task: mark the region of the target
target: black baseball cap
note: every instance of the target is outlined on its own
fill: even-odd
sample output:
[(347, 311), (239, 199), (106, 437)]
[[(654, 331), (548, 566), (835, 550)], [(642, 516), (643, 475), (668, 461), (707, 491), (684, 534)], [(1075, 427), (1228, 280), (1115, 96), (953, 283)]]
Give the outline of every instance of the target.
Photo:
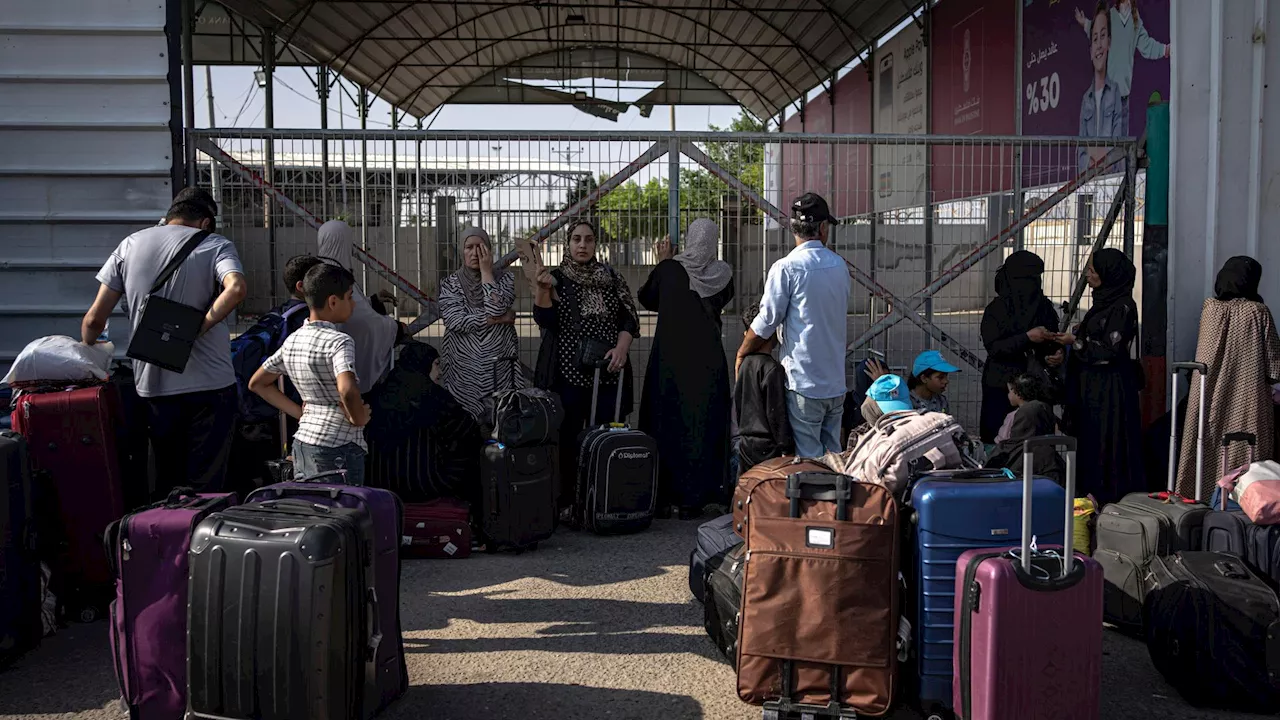
[(804, 222), (818, 222), (825, 221), (835, 225), (841, 224), (839, 220), (832, 215), (824, 198), (817, 194), (811, 192), (806, 193), (795, 200), (792, 206), (792, 218)]

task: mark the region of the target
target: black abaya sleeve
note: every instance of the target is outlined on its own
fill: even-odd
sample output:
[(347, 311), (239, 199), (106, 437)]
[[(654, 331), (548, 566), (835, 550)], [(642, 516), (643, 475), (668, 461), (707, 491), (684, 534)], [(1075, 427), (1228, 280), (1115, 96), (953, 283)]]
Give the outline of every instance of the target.
[(721, 313), (735, 295), (735, 288), (733, 280), (731, 278), (725, 288), (713, 295), (706, 298), (706, 301), (717, 314)]
[(981, 324), (981, 335), (983, 343), (989, 355), (1003, 355), (1015, 353), (1024, 349), (1030, 342), (1025, 330), (1018, 330), (1012, 327), (1012, 322), (1005, 310), (1003, 302), (997, 300), (990, 303), (984, 312)]
[(645, 309), (652, 312), (658, 312), (662, 277), (665, 273), (665, 266), (668, 261), (664, 261), (654, 267), (643, 286), (639, 290), (637, 295), (640, 305)]

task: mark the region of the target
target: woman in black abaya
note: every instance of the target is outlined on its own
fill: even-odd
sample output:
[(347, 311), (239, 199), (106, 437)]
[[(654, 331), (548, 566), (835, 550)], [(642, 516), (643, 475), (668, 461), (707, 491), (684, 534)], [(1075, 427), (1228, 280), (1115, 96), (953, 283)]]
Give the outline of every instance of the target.
[(985, 443), (993, 443), (1006, 416), (1013, 409), (1008, 400), (1008, 382), (1028, 369), (1029, 352), (1035, 344), (1049, 339), (1057, 331), (1059, 319), (1052, 303), (1043, 293), (1041, 279), (1044, 269), (1044, 261), (1032, 252), (1016, 251), (1009, 256), (995, 275), (996, 298), (986, 307), (981, 324), (981, 337), (989, 356), (982, 371), (983, 391), (980, 424), (980, 438)]
[(729, 465), (730, 376), (721, 337), (721, 312), (734, 295), (731, 266), (717, 258), (719, 227), (708, 219), (692, 221), (686, 233), (685, 251), (673, 257), (669, 239), (657, 243), (659, 262), (637, 295), (643, 308), (659, 313), (646, 373), (638, 427), (655, 438), (659, 451), (659, 511), (675, 505), (682, 518), (697, 517), (706, 504), (727, 502), (725, 491)]
[(1142, 382), (1140, 370), (1132, 358), (1132, 347), (1138, 332), (1138, 309), (1132, 297), (1136, 271), (1132, 262), (1118, 249), (1103, 249), (1094, 254), (1086, 270), (1086, 279), (1092, 290), (1092, 307), (1073, 333), (1062, 333), (1056, 338), (1073, 348), (1069, 358), (1067, 413), (1078, 439), (1077, 496), (1092, 494), (1100, 506), (1116, 501), (1128, 493), (1145, 490), (1145, 477), (1141, 454), (1139, 398)]

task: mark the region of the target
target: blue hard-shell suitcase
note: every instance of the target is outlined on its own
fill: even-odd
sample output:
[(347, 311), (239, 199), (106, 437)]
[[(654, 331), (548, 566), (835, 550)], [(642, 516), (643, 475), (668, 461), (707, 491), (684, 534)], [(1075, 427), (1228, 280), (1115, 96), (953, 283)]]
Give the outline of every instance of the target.
[[(1005, 469), (931, 471), (914, 482), (909, 502), (914, 514), (909, 552), (915, 568), (908, 573), (912, 591), (906, 595), (914, 601), (913, 629), (919, 699), (922, 709), (951, 709), (952, 699), (955, 570), (959, 556), (970, 549), (1018, 545), (1021, 541), (1022, 481)], [(1039, 546), (1062, 544), (1064, 489), (1048, 478), (1035, 478), (1033, 488), (1032, 527), (1037, 529), (1036, 541)]]

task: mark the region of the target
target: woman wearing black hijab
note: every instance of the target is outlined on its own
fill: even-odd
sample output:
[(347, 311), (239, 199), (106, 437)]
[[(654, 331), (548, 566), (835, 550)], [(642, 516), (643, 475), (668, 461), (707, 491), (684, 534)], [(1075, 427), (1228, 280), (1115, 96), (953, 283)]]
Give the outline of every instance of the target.
[[(1259, 293), (1263, 267), (1255, 260), (1245, 255), (1228, 259), (1217, 276), (1214, 297), (1205, 300), (1202, 312), (1195, 360), (1208, 366), (1206, 416), (1204, 426), (1204, 458), (1217, 458), (1220, 439), (1228, 432), (1251, 432), (1257, 437), (1256, 456), (1259, 460), (1276, 458), (1275, 407), (1271, 397), (1271, 385), (1280, 381), (1280, 342), (1273, 317)], [(1183, 430), (1178, 471), (1178, 491), (1190, 498), (1195, 494), (1195, 433), (1199, 419), (1199, 382), (1193, 380)], [(1228, 467), (1237, 467), (1247, 462), (1251, 451), (1240, 442), (1226, 449)], [(1208, 498), (1212, 494), (1215, 473), (1204, 472), (1202, 496)]]
[(1032, 252), (1016, 251), (1009, 256), (995, 275), (996, 298), (986, 307), (981, 324), (981, 336), (988, 355), (983, 371), (983, 392), (980, 425), (980, 437), (984, 443), (992, 443), (1008, 413), (1013, 409), (1008, 400), (1008, 381), (1028, 369), (1028, 354), (1034, 345), (1051, 339), (1057, 328), (1059, 319), (1052, 303), (1042, 292), (1041, 277), (1044, 270), (1044, 261)]
[(1127, 256), (1117, 249), (1103, 249), (1094, 254), (1086, 269), (1086, 280), (1092, 291), (1092, 306), (1074, 332), (1061, 334), (1056, 338), (1073, 348), (1069, 361), (1066, 406), (1067, 414), (1078, 440), (1078, 496), (1093, 495), (1100, 506), (1118, 500), (1126, 494), (1146, 489), (1140, 438), (1139, 392), (1142, 387), (1141, 371), (1132, 357), (1132, 349), (1138, 333), (1138, 309), (1132, 297), (1137, 269)]

